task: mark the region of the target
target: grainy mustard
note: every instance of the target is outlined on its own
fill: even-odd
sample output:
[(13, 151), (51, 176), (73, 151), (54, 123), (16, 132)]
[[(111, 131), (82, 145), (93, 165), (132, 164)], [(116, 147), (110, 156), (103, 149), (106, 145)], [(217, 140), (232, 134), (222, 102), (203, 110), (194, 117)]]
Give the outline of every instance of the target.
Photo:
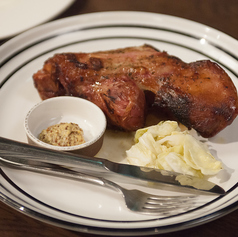
[(44, 142), (52, 145), (59, 146), (72, 146), (79, 145), (85, 142), (83, 135), (83, 130), (77, 125), (79, 124), (71, 123), (62, 123), (54, 125), (53, 125), (42, 131), (39, 136), (39, 139)]

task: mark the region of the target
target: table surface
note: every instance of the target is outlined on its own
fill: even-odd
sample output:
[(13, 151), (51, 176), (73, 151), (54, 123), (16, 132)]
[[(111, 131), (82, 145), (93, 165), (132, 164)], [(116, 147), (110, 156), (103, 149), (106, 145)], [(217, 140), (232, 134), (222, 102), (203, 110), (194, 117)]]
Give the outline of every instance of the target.
[[(217, 29), (237, 39), (238, 39), (238, 32), (237, 28), (238, 18), (238, 0), (151, 0), (150, 1), (140, 0), (135, 1), (129, 0), (77, 0), (72, 6), (59, 16), (56, 19), (64, 18), (69, 16), (78, 15), (86, 13), (106, 11), (117, 11), (121, 10), (126, 11), (142, 11), (166, 14), (180, 17), (201, 23)], [(45, 236), (49, 237), (53, 236), (62, 237), (89, 237), (97, 236), (92, 234), (75, 232), (50, 225), (34, 219), (23, 214), (0, 202), (0, 236), (8, 237), (37, 236)], [(169, 237), (174, 236), (178, 237), (183, 236), (183, 237), (210, 236), (237, 236), (238, 228), (237, 222), (238, 218), (238, 210), (236, 210), (224, 216), (203, 225), (172, 233), (162, 234), (153, 236), (158, 236)], [(8, 39), (0, 40), (0, 45), (7, 41)]]

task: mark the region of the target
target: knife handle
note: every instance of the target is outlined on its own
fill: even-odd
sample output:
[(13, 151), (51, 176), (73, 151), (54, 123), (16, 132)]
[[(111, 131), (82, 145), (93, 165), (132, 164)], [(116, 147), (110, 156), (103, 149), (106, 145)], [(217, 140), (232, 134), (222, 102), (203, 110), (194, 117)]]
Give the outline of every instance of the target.
[(15, 158), (14, 159), (17, 163), (17, 159), (23, 158), (34, 161), (34, 160), (47, 162), (48, 163), (65, 165), (77, 167), (93, 171), (100, 171), (107, 170), (104, 164), (105, 160), (100, 158), (83, 156), (74, 154), (67, 152), (62, 152), (48, 149), (35, 146), (20, 142), (15, 141), (1, 137), (0, 138), (0, 156), (7, 159)]

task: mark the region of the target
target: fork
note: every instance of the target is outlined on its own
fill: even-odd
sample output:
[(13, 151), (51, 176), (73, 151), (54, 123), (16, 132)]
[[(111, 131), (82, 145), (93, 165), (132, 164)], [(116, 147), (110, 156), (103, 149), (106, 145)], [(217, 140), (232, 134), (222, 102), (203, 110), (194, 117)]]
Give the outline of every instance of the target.
[(127, 208), (134, 212), (142, 213), (143, 214), (169, 216), (184, 212), (194, 207), (194, 202), (196, 195), (192, 195), (170, 196), (154, 195), (135, 189), (129, 190), (111, 181), (104, 178), (79, 172), (57, 164), (53, 164), (45, 162), (39, 161), (34, 161), (33, 165), (32, 162), (23, 158), (17, 162), (14, 162), (4, 158), (0, 157), (0, 165), (7, 167), (21, 169), (50, 175), (82, 181), (101, 186), (102, 187), (109, 188), (121, 194), (124, 198)]

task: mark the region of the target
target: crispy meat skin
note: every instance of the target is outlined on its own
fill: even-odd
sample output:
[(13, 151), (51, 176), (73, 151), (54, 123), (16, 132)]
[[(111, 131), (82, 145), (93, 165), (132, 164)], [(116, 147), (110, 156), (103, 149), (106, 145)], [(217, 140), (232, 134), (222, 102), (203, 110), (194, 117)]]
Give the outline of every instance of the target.
[[(222, 68), (215, 63), (208, 60), (186, 63), (176, 57), (169, 55), (165, 52), (161, 52), (148, 45), (91, 53), (71, 53), (57, 54), (46, 61), (42, 69), (33, 75), (35, 86), (43, 100), (51, 97), (63, 95), (71, 95), (85, 98), (95, 103), (104, 111), (110, 124), (122, 129), (130, 131), (138, 129), (144, 125), (146, 108), (148, 104), (156, 108), (164, 108), (170, 112), (177, 120), (189, 128), (193, 128), (204, 137), (212, 137), (232, 122), (238, 114), (238, 106), (237, 91), (232, 81)], [(147, 99), (147, 105), (145, 96), (148, 92), (153, 97), (152, 101)]]

